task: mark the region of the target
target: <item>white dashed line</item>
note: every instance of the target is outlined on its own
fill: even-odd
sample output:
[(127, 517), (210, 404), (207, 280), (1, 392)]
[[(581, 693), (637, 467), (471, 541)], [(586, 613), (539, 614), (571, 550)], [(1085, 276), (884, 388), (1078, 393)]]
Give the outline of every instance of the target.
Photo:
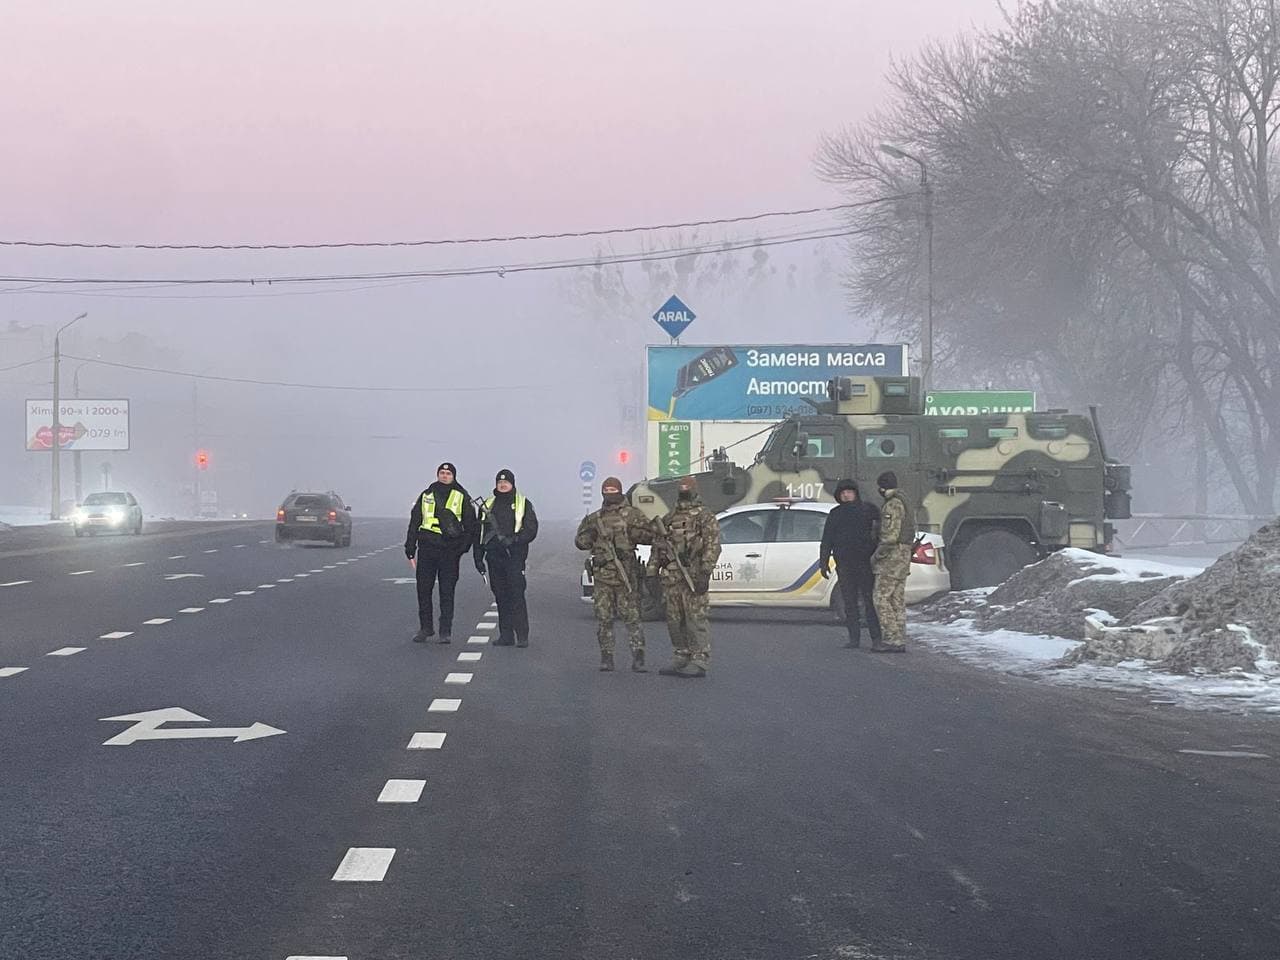
[(489, 638), (485, 636), (476, 636), (468, 637), (467, 644), (489, 644)]
[(173, 560), (184, 559), (187, 557), (184, 555), (177, 555), (166, 558), (169, 560)]
[(438, 698), (433, 700), (428, 708), (428, 712), (456, 712), (460, 709), (461, 699), (444, 699)]
[(46, 656), (66, 657), (74, 655), (87, 649), (83, 647), (78, 647), (68, 646), (49, 652)]
[(79, 571), (74, 571), (69, 573), (70, 576), (81, 576), (91, 574), (95, 572), (94, 570), (83, 570)]
[(274, 588), (275, 584), (260, 584), (258, 589), (270, 589)]
[(155, 618), (144, 621), (144, 625), (163, 625), (171, 622), (171, 618)]
[(328, 570), (335, 569), (335, 565), (324, 565), (323, 569)]
[(127, 568), (138, 567), (146, 565), (146, 561), (136, 562), (126, 563), (121, 566)]
[(11, 587), (29, 584), (34, 581), (29, 580), (16, 580), (0, 584), (0, 587)]
[(396, 852), (395, 848), (371, 848), (353, 847), (348, 850), (332, 879), (336, 881), (351, 882), (378, 882), (383, 880)]
[(495, 619), (498, 617), (498, 613), (494, 611), (486, 611), (483, 615), (484, 618), (491, 618)]
[(246, 544), (238, 544), (233, 546), (233, 549), (241, 549), (245, 548)]
[(0, 667), (0, 679), (14, 676), (27, 670), (27, 667)]
[(184, 614), (193, 614), (201, 612), (204, 610), (204, 607), (190, 607), (186, 608), (183, 608), (177, 612)]
[(115, 640), (127, 638), (133, 634), (133, 631), (114, 631), (99, 636), (99, 639), (108, 640)]
[(419, 732), (414, 734), (406, 749), (416, 750), (431, 749), (441, 749), (446, 737), (446, 733), (440, 732)]
[(348, 960), (348, 956), (312, 955), (291, 955), (285, 960)]
[(311, 569), (313, 570), (309, 570), (310, 574), (319, 574), (323, 572), (323, 569)]
[(291, 583), (295, 581), (291, 578), (280, 578), (277, 582), (282, 584), (285, 583)]
[(293, 576), (296, 578), (307, 578), (311, 575), (307, 573), (298, 573)]
[(481, 630), (495, 630), (498, 625), (494, 622), (481, 622), (476, 625), (476, 629)]
[(392, 779), (387, 781), (377, 799), (378, 803), (418, 803), (425, 787), (426, 780)]
[(462, 662), (476, 662), (482, 660), (482, 653), (477, 651), (474, 652), (464, 651), (457, 656), (457, 661)]
[(211, 549), (207, 549), (202, 552), (205, 554), (212, 554), (220, 551), (216, 548)]
[(249, 596), (254, 595), (255, 591), (253, 590), (242, 590), (240, 591), (236, 591), (236, 596)]
[(473, 678), (473, 674), (469, 673), (455, 673), (451, 672), (446, 675), (445, 684), (469, 684)]
[(232, 598), (216, 598), (208, 601), (209, 604), (223, 604), (227, 603), (232, 602)]

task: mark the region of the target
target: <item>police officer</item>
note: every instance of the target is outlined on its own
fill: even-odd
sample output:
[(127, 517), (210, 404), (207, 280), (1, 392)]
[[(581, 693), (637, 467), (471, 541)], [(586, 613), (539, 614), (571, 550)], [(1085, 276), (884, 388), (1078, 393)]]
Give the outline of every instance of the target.
[(632, 656), (632, 671), (645, 673), (645, 639), (641, 623), (640, 594), (642, 587), (642, 570), (635, 556), (635, 545), (652, 543), (651, 528), (645, 516), (625, 500), (621, 481), (615, 477), (607, 477), (602, 484), (602, 508), (582, 519), (575, 537), (575, 546), (580, 550), (589, 551), (593, 582), (593, 602), (601, 658), (599, 670), (609, 672), (615, 669), (613, 623), (616, 617), (626, 624)]
[(894, 472), (886, 471), (877, 478), (877, 485), (884, 502), (880, 512), (879, 542), (872, 560), (874, 575), (873, 601), (882, 629), (882, 640), (871, 647), (873, 652), (905, 652), (905, 584), (910, 568), (910, 558), (915, 536), (914, 512), (898, 488), (898, 480)]
[(440, 588), (440, 643), (450, 643), (455, 591), (461, 555), (471, 547), (477, 531), (476, 514), (466, 490), (456, 482), (456, 468), (451, 462), (444, 462), (437, 468), (437, 480), (421, 493), (412, 508), (405, 544), (405, 555), (412, 561), (416, 558), (416, 578), (419, 614), (419, 629), (412, 639), (420, 644), (435, 635), (433, 609), (433, 590), (438, 577)]
[(673, 664), (658, 671), (661, 675), (689, 678), (704, 677), (709, 666), (710, 649), (708, 592), (711, 574), (721, 551), (719, 526), (714, 516), (704, 506), (699, 498), (695, 476), (686, 476), (679, 479), (677, 506), (664, 517), (654, 522), (654, 548), (650, 561), (662, 578), (668, 628), (674, 652)]
[(505, 468), (497, 472), (493, 493), (485, 502), (474, 550), (474, 560), (477, 571), (484, 575), (487, 569), (490, 584), (498, 609), (498, 635), (494, 645), (528, 647), (529, 626), (525, 592), (526, 588), (525, 569), (529, 545), (537, 536), (538, 522), (533, 503), (516, 489), (514, 472)]
[(830, 511), (825, 522), (820, 551), (819, 569), (824, 578), (830, 578), (829, 564), (834, 554), (838, 573), (838, 587), (842, 593), (848, 637), (846, 648), (860, 647), (861, 631), (861, 611), (865, 610), (868, 629), (873, 646), (880, 645), (882, 636), (873, 601), (874, 574), (871, 567), (871, 559), (877, 547), (879, 511), (861, 499), (857, 483), (850, 479), (840, 479), (835, 488), (836, 507)]

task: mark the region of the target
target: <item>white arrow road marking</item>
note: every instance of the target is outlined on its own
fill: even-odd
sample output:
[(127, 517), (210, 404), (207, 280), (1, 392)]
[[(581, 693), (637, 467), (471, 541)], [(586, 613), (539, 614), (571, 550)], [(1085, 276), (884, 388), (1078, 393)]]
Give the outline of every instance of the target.
[(473, 678), (473, 674), (469, 673), (447, 673), (445, 680), (445, 684), (469, 684)]
[(332, 879), (336, 881), (355, 882), (378, 882), (383, 880), (396, 851), (395, 848), (365, 848), (353, 847), (348, 850)]
[(444, 699), (438, 698), (433, 700), (428, 708), (428, 712), (457, 712), (461, 703), (461, 699)]
[(178, 612), (184, 614), (193, 614), (201, 612), (206, 608), (202, 607), (189, 607), (180, 609)]
[(154, 618), (144, 621), (144, 625), (162, 625), (171, 622), (171, 618)]
[(27, 667), (0, 667), (0, 678), (6, 678), (14, 676), (27, 670)]
[(99, 636), (99, 639), (108, 640), (116, 640), (126, 638), (134, 633), (131, 631), (114, 631)]
[(394, 577), (392, 578), (383, 578), (383, 582), (389, 582), (398, 585), (412, 584), (416, 583), (415, 578), (409, 577)]
[(179, 707), (172, 707), (100, 719), (105, 722), (131, 722), (132, 726), (108, 740), (102, 745), (128, 745), (142, 740), (225, 738), (237, 743), (283, 734), (287, 732), (256, 721), (248, 727), (234, 728), (174, 728), (162, 729), (162, 725), (168, 722), (189, 722), (208, 723), (207, 719)]
[(84, 651), (87, 648), (81, 647), (68, 646), (50, 652), (45, 656), (67, 657)]
[(419, 801), (425, 787), (426, 780), (398, 779), (392, 779), (387, 781), (377, 799), (378, 803), (415, 803)]
[(176, 574), (165, 575), (164, 579), (167, 581), (173, 581), (191, 578), (204, 578), (204, 574), (192, 573), (178, 573)]
[(482, 636), (478, 635), (469, 637), (467, 641), (468, 644), (488, 644), (490, 639), (486, 636)]
[(446, 733), (440, 732), (416, 732), (406, 748), (411, 750), (432, 749), (441, 749), (446, 737)]
[(463, 651), (457, 656), (457, 661), (462, 662), (476, 662), (482, 660), (482, 653), (477, 651), (473, 652)]
[(29, 584), (34, 581), (29, 580), (16, 580), (0, 584), (0, 587), (11, 587)]

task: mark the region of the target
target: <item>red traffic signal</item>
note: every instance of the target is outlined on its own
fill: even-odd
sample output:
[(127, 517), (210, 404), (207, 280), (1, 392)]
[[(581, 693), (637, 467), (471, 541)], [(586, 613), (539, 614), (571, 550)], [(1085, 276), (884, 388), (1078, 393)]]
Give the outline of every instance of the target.
[(195, 456), (196, 467), (200, 470), (207, 470), (209, 463), (209, 456), (207, 451), (203, 450), (198, 450)]
[(628, 464), (630, 459), (630, 454), (629, 450), (624, 449), (618, 451), (617, 458), (618, 463), (624, 465)]

